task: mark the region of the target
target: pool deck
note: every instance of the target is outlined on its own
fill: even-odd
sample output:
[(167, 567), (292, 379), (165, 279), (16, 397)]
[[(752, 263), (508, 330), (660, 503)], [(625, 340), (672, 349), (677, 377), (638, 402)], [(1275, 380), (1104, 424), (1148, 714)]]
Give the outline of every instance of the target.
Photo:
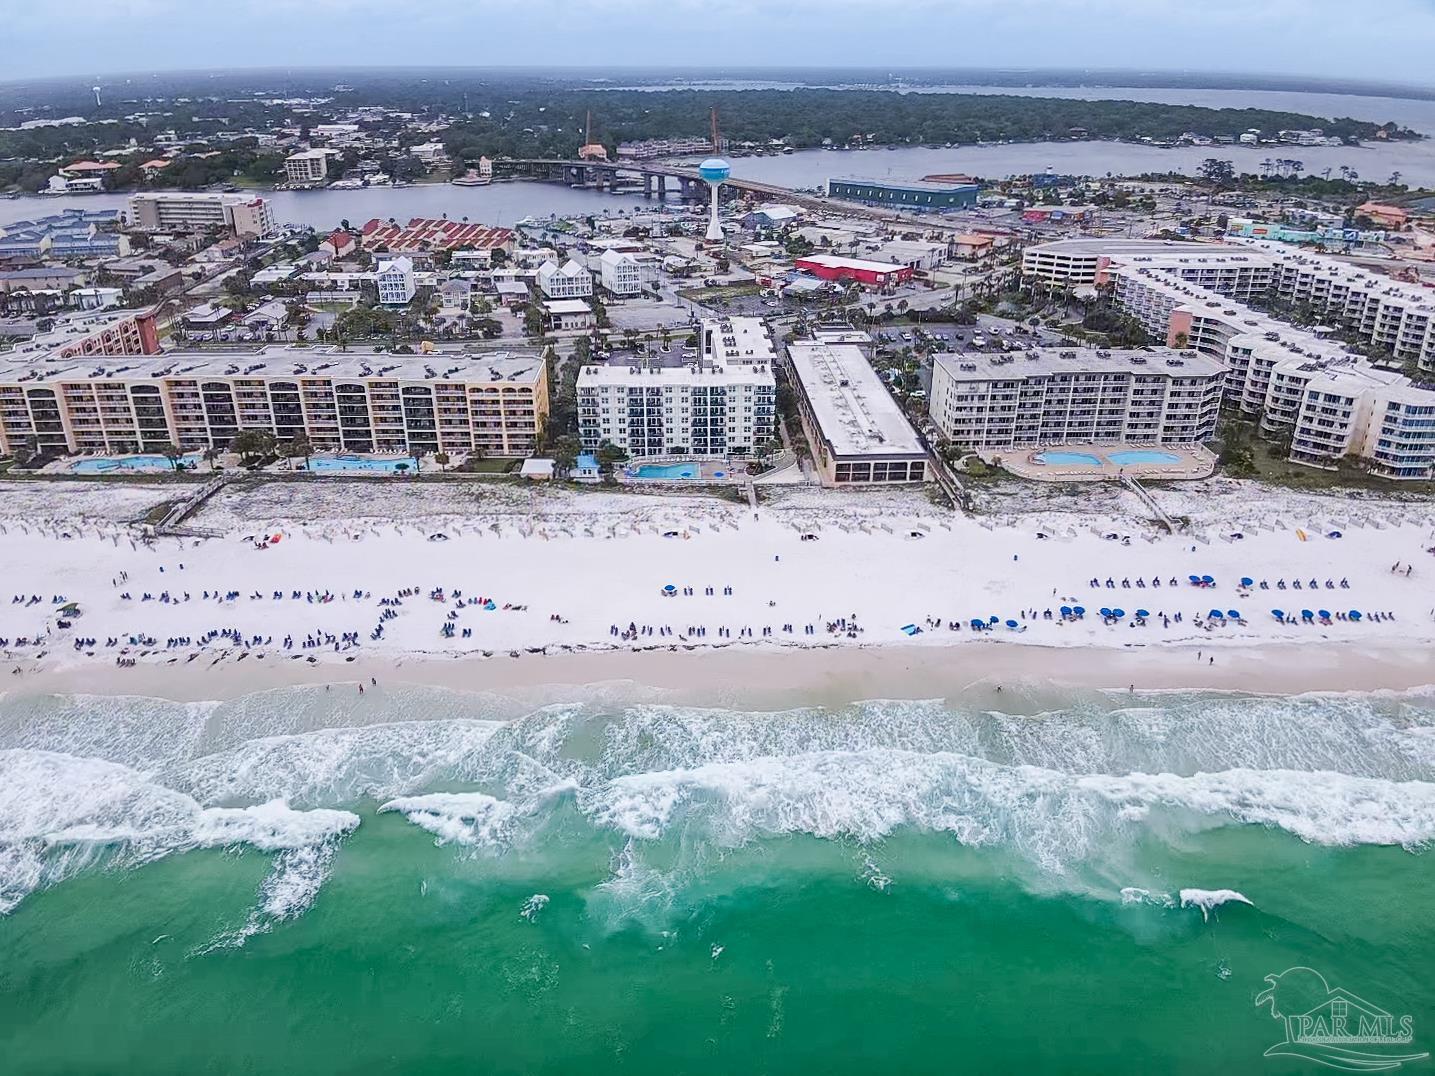
[[(689, 458), (642, 457), (630, 459), (614, 471), (619, 482), (646, 485), (658, 483), (679, 486), (705, 484), (729, 484), (746, 482), (747, 476), (746, 461), (732, 461), (706, 458), (698, 460)], [(669, 466), (680, 465), (693, 468), (694, 476), (690, 478), (654, 476), (646, 477), (633, 473), (643, 466)]]
[[(1085, 482), (1118, 481), (1124, 476), (1150, 480), (1195, 480), (1209, 477), (1215, 472), (1216, 456), (1200, 444), (1177, 445), (1068, 443), (984, 450), (978, 453), (985, 463), (999, 466), (1020, 477), (1036, 481), (1057, 482)], [(1176, 461), (1119, 465), (1107, 458), (1111, 454), (1127, 451), (1158, 451), (1179, 457)], [(1038, 458), (1045, 452), (1081, 453), (1099, 458), (1101, 463), (1043, 464)]]

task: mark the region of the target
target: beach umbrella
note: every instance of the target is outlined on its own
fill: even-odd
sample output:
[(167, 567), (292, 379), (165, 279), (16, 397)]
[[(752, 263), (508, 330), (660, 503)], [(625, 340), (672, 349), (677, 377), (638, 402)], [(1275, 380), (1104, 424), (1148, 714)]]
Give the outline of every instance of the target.
[(985, 622), (982, 620), (977, 618), (973, 618), (970, 623), (973, 628), (981, 628), (985, 626)]
[(1319, 617), (1327, 620), (1331, 618), (1331, 613), (1327, 610), (1322, 609), (1318, 611)]
[(1340, 539), (1342, 536), (1342, 532), (1338, 531), (1333, 531), (1328, 534), (1328, 538), (1333, 539)]
[(1197, 583), (1201, 582), (1201, 577), (1192, 573), (1188, 578), (1191, 583)]
[(675, 593), (677, 588), (672, 584), (666, 584), (663, 589), (665, 593)]
[(1005, 623), (1008, 628), (1013, 629), (1017, 628), (1019, 625), (1017, 621), (1012, 619), (1008, 619)]
[(1203, 575), (1201, 578), (1201, 582), (1209, 585), (1215, 582), (1213, 576), (1209, 575)]
[(1116, 608), (1111, 611), (1111, 615), (1116, 618), (1121, 618), (1126, 615), (1124, 609)]
[(1081, 606), (1075, 606), (1072, 611), (1075, 615), (1079, 617), (1084, 616), (1085, 608)]
[(1279, 609), (1271, 609), (1271, 615), (1278, 619), (1284, 621), (1285, 617), (1284, 611)]
[(1301, 612), (1302, 619), (1308, 620), (1313, 619), (1314, 615), (1312, 611), (1304, 608)]
[(1099, 614), (1104, 617), (1108, 617), (1113, 615), (1111, 609), (1104, 607), (1099, 610)]
[(1059, 612), (1064, 617), (1071, 615), (1072, 611), (1072, 608), (1068, 606), (1061, 606)]
[(996, 615), (992, 615), (989, 619), (989, 623), (994, 624), (998, 623), (1001, 619)]
[(1358, 621), (1362, 619), (1362, 614), (1356, 610), (1351, 610), (1348, 614), (1348, 618), (1353, 621)]
[(1249, 587), (1254, 584), (1254, 580), (1249, 577), (1242, 577), (1240, 580), (1240, 584), (1244, 587)]
[(1150, 616), (1149, 611), (1144, 609), (1137, 609), (1135, 615), (1140, 618), (1145, 618)]
[(1230, 619), (1240, 619), (1240, 613), (1236, 610), (1232, 609), (1227, 611), (1226, 616)]
[(1214, 608), (1209, 611), (1208, 618), (1219, 619), (1224, 619), (1224, 613), (1219, 609)]

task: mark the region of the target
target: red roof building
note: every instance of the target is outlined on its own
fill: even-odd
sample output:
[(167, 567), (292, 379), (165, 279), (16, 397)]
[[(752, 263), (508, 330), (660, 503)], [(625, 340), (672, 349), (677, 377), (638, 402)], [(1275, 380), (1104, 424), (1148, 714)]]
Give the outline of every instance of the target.
[(813, 255), (808, 257), (794, 259), (792, 267), (827, 281), (854, 281), (866, 285), (878, 287), (889, 287), (909, 281), (914, 273), (910, 266), (840, 257), (832, 255)]
[(390, 223), (375, 217), (362, 227), (363, 243), (370, 252), (382, 245), (394, 253), (460, 249), (492, 250), (497, 249), (511, 250), (515, 236), (511, 230), (470, 222), (457, 221), (445, 218), (412, 218), (405, 224)]

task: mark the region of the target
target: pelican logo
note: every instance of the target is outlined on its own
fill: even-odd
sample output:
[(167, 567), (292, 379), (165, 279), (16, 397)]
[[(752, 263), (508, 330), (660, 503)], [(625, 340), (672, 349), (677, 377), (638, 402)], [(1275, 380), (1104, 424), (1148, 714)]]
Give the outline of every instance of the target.
[(1331, 1068), (1348, 1071), (1377, 1071), (1395, 1069), (1408, 1062), (1422, 1060), (1429, 1056), (1427, 1052), (1401, 1052), (1413, 1042), (1413, 1021), (1409, 1015), (1396, 1016), (1343, 989), (1331, 987), (1320, 973), (1306, 967), (1296, 967), (1264, 977), (1268, 987), (1254, 998), (1258, 1008), (1269, 1003), (1272, 1017), (1284, 1023), (1285, 1040), (1265, 1050), (1265, 1057), (1300, 1057)]

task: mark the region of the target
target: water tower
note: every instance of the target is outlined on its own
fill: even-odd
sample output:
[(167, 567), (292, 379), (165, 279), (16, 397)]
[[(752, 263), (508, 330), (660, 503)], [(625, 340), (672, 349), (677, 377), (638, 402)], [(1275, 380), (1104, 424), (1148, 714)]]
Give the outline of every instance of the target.
[(95, 99), (96, 108), (101, 107), (102, 103), (101, 96), (101, 87), (97, 85), (92, 87), (92, 91)]
[(726, 160), (714, 157), (703, 161), (698, 168), (699, 174), (703, 181), (708, 184), (711, 190), (711, 207), (710, 220), (706, 235), (707, 242), (722, 242), (725, 237), (719, 222), (719, 191), (722, 184), (730, 178), (731, 167)]

